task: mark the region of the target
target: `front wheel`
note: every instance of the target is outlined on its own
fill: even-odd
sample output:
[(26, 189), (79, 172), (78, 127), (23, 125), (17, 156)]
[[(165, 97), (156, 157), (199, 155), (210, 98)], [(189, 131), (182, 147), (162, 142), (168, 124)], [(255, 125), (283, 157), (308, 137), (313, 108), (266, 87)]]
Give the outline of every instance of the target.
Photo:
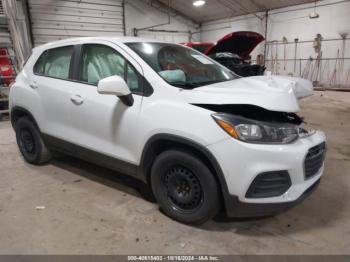
[(162, 153), (157, 157), (152, 167), (151, 174), (151, 183), (154, 195), (163, 211), (170, 217), (181, 222), (191, 224), (202, 224), (216, 215), (220, 209), (221, 205), (220, 201), (218, 185), (214, 176), (205, 164), (195, 156), (185, 152), (174, 150), (170, 150)]
[(15, 126), (16, 136), (17, 143), (20, 151), (24, 158), (28, 163), (39, 165), (45, 163), (51, 159), (51, 154), (45, 145), (40, 135), (40, 133), (34, 123), (30, 119), (26, 117), (21, 117), (17, 122)]

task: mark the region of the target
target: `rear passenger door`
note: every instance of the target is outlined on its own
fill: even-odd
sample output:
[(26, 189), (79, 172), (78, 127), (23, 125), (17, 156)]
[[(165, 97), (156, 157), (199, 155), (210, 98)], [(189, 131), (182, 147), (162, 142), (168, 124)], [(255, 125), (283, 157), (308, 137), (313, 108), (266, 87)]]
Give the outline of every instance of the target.
[(41, 116), (37, 118), (42, 133), (55, 137), (65, 139), (71, 132), (69, 111), (71, 90), (70, 92), (71, 83), (70, 78), (71, 78), (70, 67), (73, 55), (74, 45), (66, 46), (49, 49), (43, 52), (35, 64), (33, 70), (33, 75), (29, 86), (40, 96), (40, 101), (42, 104), (40, 107), (42, 112), (35, 112)]
[[(71, 90), (71, 97), (75, 98), (75, 101), (72, 100), (70, 114), (72, 120), (71, 125), (74, 130), (69, 139), (79, 146), (99, 153), (103, 155), (115, 158), (134, 164), (136, 157), (134, 152), (138, 142), (139, 134), (138, 120), (142, 99), (140, 93), (142, 89), (140, 78), (140, 73), (136, 69), (137, 65), (132, 65), (123, 54), (116, 50), (118, 47), (111, 44), (85, 44), (81, 46), (80, 64), (77, 67), (78, 82), (74, 83)], [(130, 89), (133, 93), (134, 103), (131, 107), (127, 106), (115, 95), (107, 95), (99, 94), (97, 90), (98, 81), (111, 75), (117, 75), (123, 77), (126, 81)]]

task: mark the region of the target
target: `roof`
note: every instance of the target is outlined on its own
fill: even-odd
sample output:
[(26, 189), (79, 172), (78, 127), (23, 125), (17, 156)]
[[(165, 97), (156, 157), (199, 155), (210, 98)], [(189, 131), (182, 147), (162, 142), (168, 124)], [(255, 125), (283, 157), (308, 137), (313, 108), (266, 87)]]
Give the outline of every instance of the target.
[(166, 42), (158, 40), (154, 39), (150, 39), (137, 37), (127, 37), (105, 36), (97, 36), (95, 37), (85, 37), (69, 38), (61, 40), (50, 42), (39, 46), (34, 48), (33, 50), (45, 49), (54, 47), (59, 46), (73, 44), (85, 43), (97, 41), (105, 41), (121, 43), (142, 42)]

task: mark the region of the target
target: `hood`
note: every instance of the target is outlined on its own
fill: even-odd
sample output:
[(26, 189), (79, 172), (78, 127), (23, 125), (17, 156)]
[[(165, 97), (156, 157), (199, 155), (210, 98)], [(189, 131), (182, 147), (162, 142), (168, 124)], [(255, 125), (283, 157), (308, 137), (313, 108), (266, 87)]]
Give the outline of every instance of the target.
[(221, 105), (230, 104), (253, 105), (267, 109), (267, 110), (283, 112), (295, 112), (299, 111), (298, 98), (308, 96), (312, 94), (312, 85), (310, 81), (296, 78), (275, 76), (252, 76), (219, 83), (190, 90), (182, 90), (181, 95), (189, 104), (212, 104)]
[(297, 98), (299, 99), (310, 96), (313, 94), (313, 86), (312, 82), (306, 79), (295, 77), (284, 76), (278, 75), (280, 76), (275, 75), (277, 76), (262, 76), (262, 78), (267, 79), (265, 78), (272, 79), (275, 83), (275, 85), (279, 85), (284, 86), (290, 84), (293, 89), (293, 91)]
[(217, 43), (210, 47), (205, 51), (205, 54), (208, 55), (225, 52), (233, 53), (238, 55), (243, 59), (247, 58), (254, 48), (265, 39), (263, 36), (255, 32), (245, 31), (238, 31), (240, 32), (235, 32), (225, 35), (224, 37), (217, 41)]

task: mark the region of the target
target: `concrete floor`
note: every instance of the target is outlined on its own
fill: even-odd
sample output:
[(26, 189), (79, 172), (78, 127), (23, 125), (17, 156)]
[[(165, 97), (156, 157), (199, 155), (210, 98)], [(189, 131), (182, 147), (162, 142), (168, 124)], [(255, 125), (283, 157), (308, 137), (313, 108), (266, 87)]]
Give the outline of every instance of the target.
[[(200, 227), (186, 226), (171, 220), (159, 212), (156, 204), (148, 200), (147, 193), (139, 182), (93, 165), (67, 157), (53, 161), (45, 166), (32, 166), (25, 163), (18, 152), (14, 135), (9, 122), (0, 122), (0, 254), (7, 254), (181, 254), (346, 254), (350, 254), (350, 203), (349, 199), (350, 177), (350, 93), (330, 92), (316, 92), (314, 96), (301, 101), (302, 114), (311, 125), (326, 131), (328, 138), (328, 151), (325, 175), (318, 190), (300, 205), (278, 216), (261, 219), (230, 220), (219, 218)], [(45, 206), (44, 210), (37, 210), (36, 206)]]

